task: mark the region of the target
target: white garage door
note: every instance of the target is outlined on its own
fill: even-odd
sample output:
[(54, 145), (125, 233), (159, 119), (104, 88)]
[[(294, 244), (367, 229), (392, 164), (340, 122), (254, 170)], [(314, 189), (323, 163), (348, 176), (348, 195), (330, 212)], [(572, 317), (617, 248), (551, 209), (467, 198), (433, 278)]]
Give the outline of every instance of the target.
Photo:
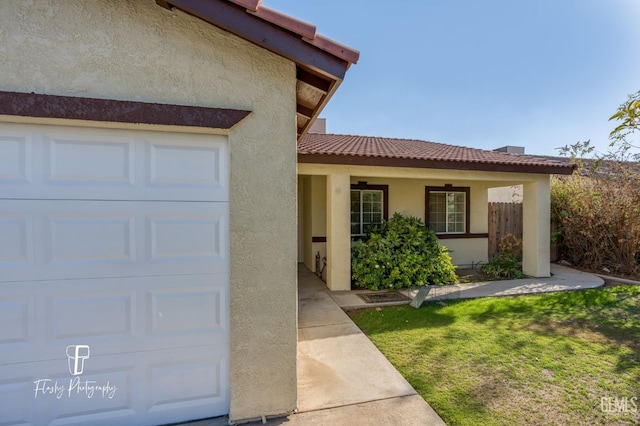
[(0, 124), (0, 424), (160, 424), (227, 414), (229, 405), (228, 378), (229, 335), (228, 316), (229, 259), (228, 238), (228, 146), (224, 136), (8, 124)]

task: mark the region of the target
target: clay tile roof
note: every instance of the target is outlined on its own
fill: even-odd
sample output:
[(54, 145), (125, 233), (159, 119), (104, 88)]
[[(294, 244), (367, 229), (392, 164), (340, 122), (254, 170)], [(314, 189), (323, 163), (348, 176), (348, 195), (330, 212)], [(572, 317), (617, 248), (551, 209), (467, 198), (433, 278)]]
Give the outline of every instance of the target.
[(528, 155), (507, 153), (450, 145), (419, 140), (332, 134), (321, 134), (311, 133), (306, 135), (298, 145), (299, 162), (306, 162), (341, 164), (353, 164), (410, 167), (440, 168), (470, 170), (502, 171), (540, 173), (571, 174), (576, 166), (566, 162)]

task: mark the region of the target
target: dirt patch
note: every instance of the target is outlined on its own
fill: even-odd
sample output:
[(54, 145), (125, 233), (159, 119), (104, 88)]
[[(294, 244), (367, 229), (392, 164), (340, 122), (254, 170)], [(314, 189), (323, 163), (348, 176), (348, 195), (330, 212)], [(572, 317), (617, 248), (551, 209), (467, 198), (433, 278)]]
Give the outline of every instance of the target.
[(622, 283), (615, 281), (615, 278), (619, 278), (631, 280), (638, 281), (640, 282), (640, 274), (625, 274), (617, 273), (613, 271), (608, 272), (603, 270), (597, 270), (589, 268), (586, 268), (570, 264), (557, 263), (562, 266), (564, 266), (584, 272), (595, 274), (600, 274), (610, 276), (610, 278), (604, 278), (606, 283), (607, 279), (608, 280), (619, 283), (616, 285), (627, 285)]
[(484, 274), (482, 270), (478, 268), (460, 268), (456, 270), (456, 275), (458, 276), (459, 282), (463, 284), (468, 283), (494, 281), (498, 279)]
[(620, 282), (621, 281), (616, 281), (615, 278), (603, 278), (605, 283), (604, 287), (610, 287), (627, 286), (631, 286), (635, 284), (633, 284)]

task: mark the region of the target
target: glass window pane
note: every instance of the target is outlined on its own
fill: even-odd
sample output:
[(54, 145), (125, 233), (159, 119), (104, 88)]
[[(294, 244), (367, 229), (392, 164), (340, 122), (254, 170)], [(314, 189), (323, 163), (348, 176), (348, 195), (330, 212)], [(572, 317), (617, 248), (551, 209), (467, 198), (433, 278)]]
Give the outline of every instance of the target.
[(350, 202), (351, 218), (351, 230), (352, 234), (361, 234), (366, 231), (366, 226), (370, 224), (380, 224), (382, 220), (383, 198), (383, 192), (376, 190), (351, 190), (350, 194), (351, 204)]
[(466, 211), (465, 207), (466, 201), (466, 193), (462, 192), (449, 192), (445, 191), (441, 192), (431, 191), (429, 194), (429, 228), (437, 232), (447, 233), (461, 233), (465, 232), (465, 217)]

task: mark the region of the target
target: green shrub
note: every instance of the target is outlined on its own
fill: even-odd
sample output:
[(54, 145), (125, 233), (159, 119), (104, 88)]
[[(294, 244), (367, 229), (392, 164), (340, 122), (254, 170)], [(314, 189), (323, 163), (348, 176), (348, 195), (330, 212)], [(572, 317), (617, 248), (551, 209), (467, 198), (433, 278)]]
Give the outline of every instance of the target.
[(502, 251), (489, 262), (481, 266), (481, 268), (484, 273), (490, 277), (511, 279), (520, 278), (524, 276), (521, 269), (521, 264), (519, 259), (512, 252)]
[(371, 290), (388, 289), (397, 289), (411, 286), (456, 284), (458, 279), (455, 273), (455, 267), (451, 262), (448, 249), (440, 245), (434, 232), (428, 229), (420, 219), (415, 217), (405, 217), (395, 212), (392, 218), (378, 227), (372, 229), (366, 238), (355, 245), (352, 250), (352, 266), (353, 278), (357, 286)]
[(510, 233), (501, 236), (498, 243), (499, 253), (489, 262), (481, 266), (482, 271), (487, 275), (494, 278), (499, 278), (514, 279), (523, 277), (521, 261), (522, 261), (522, 241), (523, 240)]

